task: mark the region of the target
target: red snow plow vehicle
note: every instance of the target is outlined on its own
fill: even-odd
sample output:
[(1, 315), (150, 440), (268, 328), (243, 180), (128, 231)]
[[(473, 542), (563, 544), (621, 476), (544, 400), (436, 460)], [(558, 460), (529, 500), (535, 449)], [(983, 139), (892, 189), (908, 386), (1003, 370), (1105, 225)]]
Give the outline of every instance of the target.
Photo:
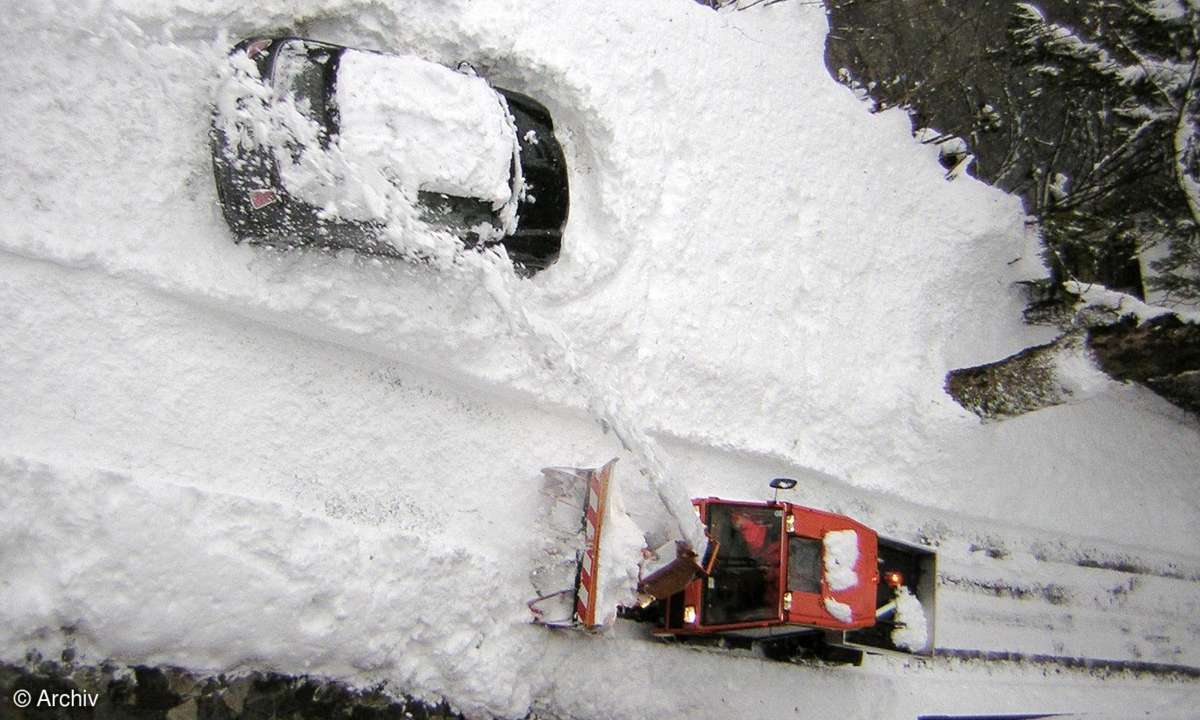
[[(936, 556), (929, 548), (879, 537), (876, 532), (849, 517), (781, 501), (734, 501), (711, 497), (692, 500), (707, 531), (710, 546), (701, 563), (685, 542), (676, 543), (676, 558), (655, 570), (644, 564), (637, 580), (637, 602), (620, 609), (622, 617), (657, 622), (654, 636), (692, 640), (710, 637), (734, 645), (761, 645), (767, 656), (782, 659), (806, 654), (833, 661), (859, 663), (864, 651), (929, 655), (934, 647)], [(567, 470), (586, 484), (582, 548), (573, 558), (562, 557), (564, 568), (575, 570), (575, 583), (554, 593), (542, 593), (530, 603), (537, 623), (593, 629), (607, 622), (603, 598), (617, 594), (604, 588), (605, 526), (615, 511), (609, 498), (613, 482), (610, 463), (600, 470)], [(560, 620), (549, 622), (542, 604), (553, 597), (575, 601), (572, 610), (560, 610)], [(777, 490), (795, 487), (795, 480), (780, 478), (770, 484)]]

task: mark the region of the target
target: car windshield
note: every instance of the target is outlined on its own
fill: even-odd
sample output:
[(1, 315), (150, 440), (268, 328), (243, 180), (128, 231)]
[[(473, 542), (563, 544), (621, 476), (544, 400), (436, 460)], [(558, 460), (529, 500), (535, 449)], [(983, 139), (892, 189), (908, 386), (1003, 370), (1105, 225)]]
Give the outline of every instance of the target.
[(778, 618), (780, 611), (780, 582), (782, 511), (773, 508), (730, 505), (708, 505), (709, 535), (720, 543), (716, 561), (704, 593), (704, 624), (715, 625)]

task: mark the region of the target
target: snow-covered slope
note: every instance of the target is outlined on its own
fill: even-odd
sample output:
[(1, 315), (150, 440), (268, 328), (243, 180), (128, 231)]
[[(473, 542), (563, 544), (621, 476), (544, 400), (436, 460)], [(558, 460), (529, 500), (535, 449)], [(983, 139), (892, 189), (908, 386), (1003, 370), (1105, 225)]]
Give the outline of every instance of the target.
[[(315, 672), (443, 696), (465, 711), (520, 717), (531, 709), (570, 716), (731, 715), (748, 694), (765, 715), (812, 707), (849, 716), (951, 712), (1186, 708), (1196, 683), (1143, 677), (1045, 676), (1041, 670), (943, 659), (918, 664), (872, 657), (861, 670), (806, 668), (651, 644), (637, 626), (593, 639), (548, 633), (525, 623), (542, 465), (595, 465), (618, 455), (628, 509), (653, 534), (674, 531), (650, 487), (636, 484), (638, 465), (653, 459), (689, 494), (761, 498), (767, 477), (798, 476), (797, 501), (846, 512), (892, 535), (940, 542), (945, 565), (937, 634), (941, 647), (1199, 666), (1196, 470), (1200, 461), (1197, 425), (1146, 392), (1093, 378), (1076, 403), (985, 426), (941, 391), (946, 370), (994, 359), (1045, 337), (1022, 325), (1013, 281), (1038, 272), (1018, 203), (965, 177), (947, 184), (931, 151), (912, 142), (902, 114), (872, 115), (824, 72), (821, 8), (799, 2), (718, 14), (689, 2), (522, 5), (497, 2), (266, 2), (130, 0), (87, 7), (67, 2), (20, 6), (0, 15), (14, 57), (35, 58), (2, 74), (0, 282), (0, 509), (0, 658), (74, 641), (85, 655), (220, 670), (256, 667)], [(572, 210), (561, 262), (533, 280), (498, 283), (485, 263), (443, 269), (344, 255), (234, 247), (216, 206), (205, 130), (217, 68), (237, 38), (281, 29), (349, 45), (415, 54), (450, 65), (467, 58), (496, 83), (540, 99), (553, 113), (571, 171)], [(657, 436), (663, 447), (629, 453), (588, 416), (597, 409)]]
[[(522, 300), (566, 331), (593, 372), (619, 384), (648, 427), (776, 454), (868, 484), (926, 482), (925, 462), (945, 431), (972, 420), (941, 391), (945, 370), (1000, 357), (1031, 339), (1019, 322), (1013, 258), (1034, 259), (1016, 201), (973, 182), (947, 183), (926, 149), (909, 141), (904, 114), (870, 118), (851, 94), (828, 79), (820, 63), (825, 27), (818, 9), (798, 7), (719, 15), (685, 2), (580, 11), (569, 4), (519, 9), (482, 3), (395, 9), (345, 2), (282, 5), (247, 18), (244, 4), (197, 5), (189, 15), (164, 2), (85, 11), (72, 4), (38, 7), (8, 20), (18, 53), (43, 59), (3, 81), (12, 103), (2, 143), (12, 169), (0, 189), (15, 223), (4, 242), (9, 250), (131, 276), (170, 292), (210, 298), (232, 311), (313, 329), (409, 362), (571, 404), (572, 390), (541, 373), (471, 276), (435, 275), (348, 259), (332, 272), (327, 257), (267, 258), (230, 247), (214, 200), (205, 134), (212, 83), (230, 39), (280, 26), (353, 45), (420, 53), (434, 60), (470, 59), (495, 81), (543, 100), (554, 115), (569, 153), (573, 203), (563, 262), (539, 280), (521, 285)], [(868, 458), (887, 456), (886, 472)]]

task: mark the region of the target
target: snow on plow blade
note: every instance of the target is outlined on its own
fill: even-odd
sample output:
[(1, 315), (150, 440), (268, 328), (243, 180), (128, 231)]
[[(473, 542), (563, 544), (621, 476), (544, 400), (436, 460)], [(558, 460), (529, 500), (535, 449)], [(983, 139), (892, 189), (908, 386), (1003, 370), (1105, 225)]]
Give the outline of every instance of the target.
[(546, 516), (547, 545), (545, 562), (534, 569), (531, 578), (538, 595), (528, 602), (535, 623), (556, 627), (577, 627), (595, 629), (609, 622), (615, 613), (615, 607), (605, 607), (600, 556), (604, 528), (610, 514), (609, 496), (615, 459), (598, 469), (568, 468), (546, 468), (542, 470), (544, 478), (543, 492), (554, 499)]

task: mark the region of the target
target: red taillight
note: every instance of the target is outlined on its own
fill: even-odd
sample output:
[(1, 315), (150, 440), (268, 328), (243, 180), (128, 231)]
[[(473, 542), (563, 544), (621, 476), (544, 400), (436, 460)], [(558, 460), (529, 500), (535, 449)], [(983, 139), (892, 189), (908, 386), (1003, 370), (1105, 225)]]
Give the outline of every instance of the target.
[(279, 197), (274, 190), (264, 189), (250, 191), (249, 199), (252, 209), (257, 210), (267, 206), (277, 201)]
[(272, 41), (271, 39), (258, 39), (248, 44), (245, 51), (247, 56), (252, 59), (266, 50), (271, 45)]

